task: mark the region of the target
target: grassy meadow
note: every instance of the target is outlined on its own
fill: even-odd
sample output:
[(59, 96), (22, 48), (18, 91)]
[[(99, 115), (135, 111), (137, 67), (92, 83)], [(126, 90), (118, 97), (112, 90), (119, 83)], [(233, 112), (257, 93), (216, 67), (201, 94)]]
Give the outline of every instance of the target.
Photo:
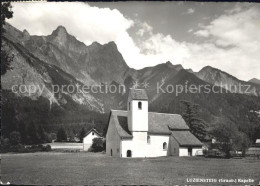
[[(9, 154), (1, 154), (1, 181), (4, 183), (9, 182), (12, 184), (55, 184), (78, 185), (91, 184), (93, 185), (116, 184), (120, 185), (125, 184), (147, 184), (151, 185), (196, 184), (187, 182), (187, 178), (207, 178), (246, 179), (250, 178), (256, 181), (251, 185), (257, 185), (260, 180), (260, 160), (248, 159), (209, 159), (202, 157), (169, 157), (147, 158), (124, 159), (111, 157), (101, 153), (83, 153), (85, 152), (75, 153), (48, 152), (44, 153)], [(206, 183), (202, 185), (210, 185)], [(197, 183), (201, 185), (203, 183)]]

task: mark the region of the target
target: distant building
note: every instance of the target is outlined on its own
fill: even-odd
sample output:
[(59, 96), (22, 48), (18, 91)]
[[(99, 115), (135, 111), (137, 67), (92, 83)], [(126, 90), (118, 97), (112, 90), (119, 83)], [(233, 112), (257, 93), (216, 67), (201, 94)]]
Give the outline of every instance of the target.
[(83, 151), (87, 151), (92, 145), (93, 139), (95, 138), (102, 137), (102, 135), (94, 128), (92, 128), (86, 135), (83, 139)]
[(246, 155), (249, 156), (254, 156), (258, 158), (259, 160), (260, 156), (260, 139), (256, 139), (256, 141), (255, 145), (254, 145), (247, 150)]
[(198, 154), (202, 155), (202, 144), (189, 130), (189, 129), (181, 115), (175, 114), (171, 114), (148, 112), (148, 98), (144, 89), (130, 89), (127, 106), (127, 111), (117, 110), (111, 110), (106, 138), (106, 151), (107, 155), (121, 157), (147, 157), (170, 156), (194, 156)]

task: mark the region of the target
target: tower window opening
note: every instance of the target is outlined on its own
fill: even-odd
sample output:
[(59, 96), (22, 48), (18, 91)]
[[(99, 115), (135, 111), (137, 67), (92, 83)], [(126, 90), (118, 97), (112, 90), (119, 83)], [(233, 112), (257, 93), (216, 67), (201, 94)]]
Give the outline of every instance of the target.
[(147, 136), (147, 144), (150, 144), (150, 136)]

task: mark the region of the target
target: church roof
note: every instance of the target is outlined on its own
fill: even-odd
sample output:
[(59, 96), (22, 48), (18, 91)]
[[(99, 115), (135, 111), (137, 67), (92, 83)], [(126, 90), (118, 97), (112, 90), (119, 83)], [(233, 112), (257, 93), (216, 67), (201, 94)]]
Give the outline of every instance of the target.
[(200, 146), (203, 144), (189, 131), (172, 131), (172, 135), (176, 140), (178, 142), (180, 146)]
[(130, 89), (129, 94), (130, 98), (132, 98), (132, 100), (148, 100), (148, 97), (145, 90), (143, 89)]
[(150, 133), (167, 134), (171, 134), (171, 131), (169, 130), (189, 130), (189, 128), (184, 120), (181, 115), (177, 114), (171, 114), (161, 113), (149, 112), (148, 115), (148, 129)]
[(128, 131), (127, 115), (127, 111), (113, 110), (111, 110), (111, 116), (110, 116), (114, 121), (114, 123), (120, 137), (127, 138), (131, 138), (132, 136), (129, 130)]
[[(149, 112), (148, 117), (148, 132), (152, 134), (165, 134), (169, 135), (173, 132), (170, 130), (189, 130), (189, 128), (181, 116), (177, 114), (169, 114), (161, 113)], [(116, 110), (111, 110), (111, 114), (110, 119), (113, 119), (117, 130), (120, 137), (126, 137), (124, 138), (132, 137), (131, 133), (128, 129), (128, 125), (127, 120), (128, 111)]]

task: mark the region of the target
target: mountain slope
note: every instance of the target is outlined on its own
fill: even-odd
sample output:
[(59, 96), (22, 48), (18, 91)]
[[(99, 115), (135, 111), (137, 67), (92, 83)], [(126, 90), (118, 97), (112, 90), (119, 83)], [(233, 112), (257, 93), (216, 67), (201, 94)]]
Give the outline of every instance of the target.
[(209, 66), (205, 66), (207, 67), (202, 68), (199, 72), (195, 73), (196, 76), (205, 81), (214, 85), (216, 85), (224, 88), (234, 93), (239, 93), (251, 95), (260, 96), (260, 86), (257, 85), (253, 83), (249, 82), (242, 81), (231, 75), (218, 69)]
[[(215, 92), (211, 91), (208, 91), (208, 89), (212, 90), (213, 85), (202, 80), (195, 76), (195, 75), (184, 70), (180, 70), (178, 74), (169, 78), (161, 88), (160, 90), (161, 96), (149, 105), (150, 111), (158, 111), (166, 113), (175, 113), (182, 114), (184, 110), (181, 100), (185, 100), (199, 105), (201, 109), (200, 112), (201, 117), (209, 123), (209, 127), (213, 126), (214, 124), (219, 118), (224, 117), (226, 118), (236, 125), (239, 129), (244, 129), (248, 127), (252, 127), (251, 121), (248, 117), (250, 114), (251, 110), (257, 111), (260, 107), (260, 97), (253, 96), (249, 96), (244, 94), (237, 94), (231, 93), (224, 91), (221, 93), (221, 88), (214, 88)], [(194, 91), (194, 88), (185, 91), (185, 86), (190, 87), (197, 87), (197, 91)], [(176, 86), (180, 86), (181, 84), (184, 88), (182, 92), (179, 88), (177, 93), (176, 91)], [(171, 87), (175, 88), (173, 92)], [(200, 90), (199, 87), (203, 87)]]
[[(2, 78), (2, 88), (6, 90), (12, 90), (14, 86), (18, 88), (19, 87), (24, 87), (25, 90), (16, 91), (18, 95), (32, 98), (33, 99), (37, 99), (40, 97), (44, 97), (48, 99), (50, 103), (50, 109), (53, 102), (61, 107), (65, 106), (68, 101), (65, 98), (65, 96), (70, 98), (76, 103), (85, 105), (89, 110), (94, 110), (98, 112), (103, 112), (103, 107), (101, 103), (97, 100), (90, 94), (86, 94), (79, 92), (75, 91), (71, 93), (65, 88), (69, 85), (76, 87), (76, 83), (81, 84), (73, 76), (65, 72), (53, 65), (47, 64), (39, 59), (33, 55), (26, 49), (18, 43), (14, 43), (3, 36), (3, 41), (5, 46), (10, 53), (15, 55), (11, 65), (13, 69), (8, 71)], [(29, 87), (32, 87), (36, 90), (31, 90), (29, 93)], [(60, 88), (63, 86), (64, 87), (64, 91)]]
[(252, 79), (247, 82), (249, 82), (260, 85), (260, 80), (255, 78)]

